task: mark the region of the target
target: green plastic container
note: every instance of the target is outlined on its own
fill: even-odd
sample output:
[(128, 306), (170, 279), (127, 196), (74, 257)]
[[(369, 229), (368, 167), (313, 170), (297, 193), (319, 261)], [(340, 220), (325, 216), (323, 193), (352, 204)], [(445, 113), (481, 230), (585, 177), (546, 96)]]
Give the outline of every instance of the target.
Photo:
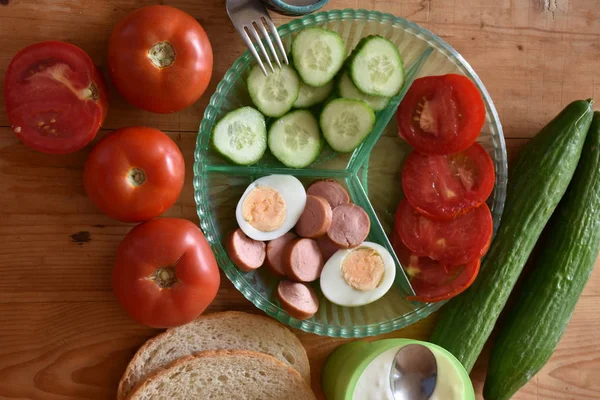
[[(292, 21), (278, 29), (285, 47), (289, 49), (294, 36), (305, 27), (319, 26), (338, 32), (345, 41), (348, 54), (363, 37), (376, 34), (382, 35), (396, 44), (402, 56), (406, 74), (405, 84), (398, 96), (394, 97), (386, 108), (376, 113), (376, 126), (362, 144), (351, 154), (337, 154), (327, 147), (310, 167), (303, 169), (287, 168), (268, 152), (259, 163), (251, 166), (238, 166), (230, 164), (210, 147), (210, 136), (215, 123), (229, 111), (252, 104), (245, 85), (248, 73), (255, 61), (248, 51), (241, 56), (225, 74), (206, 108), (197, 139), (194, 169), (194, 195), (201, 226), (214, 252), (220, 267), (238, 290), (257, 307), (270, 316), (295, 328), (321, 335), (356, 338), (381, 334), (405, 327), (427, 316), (445, 303), (410, 302), (405, 298), (413, 292), (387, 237), (393, 226), (395, 210), (402, 197), (400, 174), (402, 162), (411, 149), (397, 134), (395, 112), (405, 93), (416, 77), (456, 73), (468, 76), (480, 90), (486, 106), (486, 122), (478, 139), (494, 161), (496, 172), (496, 185), (489, 201), (496, 228), (500, 222), (506, 190), (506, 151), (500, 122), (492, 101), (482, 82), (464, 59), (439, 37), (411, 22), (388, 14), (371, 11), (346, 9), (317, 13)], [(227, 234), (236, 227), (235, 208), (244, 190), (254, 179), (271, 174), (292, 174), (307, 184), (319, 178), (335, 179), (347, 187), (353, 202), (363, 207), (371, 217), (371, 229), (368, 239), (387, 248), (395, 259), (397, 270), (395, 283), (386, 295), (374, 303), (359, 307), (340, 307), (328, 301), (320, 294), (318, 281), (312, 284), (320, 298), (320, 309), (314, 317), (302, 321), (293, 318), (279, 306), (276, 294), (278, 280), (262, 268), (251, 272), (241, 272), (227, 256), (222, 241)]]
[[(475, 400), (475, 393), (469, 375), (457, 359), (444, 349), (431, 343), (408, 339), (385, 339), (370, 343), (363, 341), (350, 342), (339, 347), (332, 353), (325, 364), (322, 376), (322, 386), (327, 400), (353, 400), (355, 391), (362, 374), (377, 357), (388, 351), (395, 352), (404, 346), (417, 343), (424, 345), (431, 349), (438, 362), (438, 383), (445, 378), (447, 383), (453, 377), (454, 387), (462, 393), (454, 397), (444, 395), (439, 391), (441, 384), (437, 385), (432, 397), (437, 396), (438, 399), (449, 400)], [(388, 367), (391, 369), (391, 362)], [(386, 364), (386, 374), (388, 369)], [(439, 361), (448, 361), (443, 363)]]

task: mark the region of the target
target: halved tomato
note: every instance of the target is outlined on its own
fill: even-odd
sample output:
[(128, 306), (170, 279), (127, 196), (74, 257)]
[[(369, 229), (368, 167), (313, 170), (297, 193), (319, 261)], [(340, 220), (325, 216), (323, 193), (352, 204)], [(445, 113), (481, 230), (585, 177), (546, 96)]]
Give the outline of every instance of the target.
[(411, 252), (404, 244), (397, 234), (394, 233), (391, 239), (392, 245), (407, 275), (415, 292), (415, 296), (409, 296), (408, 300), (412, 301), (429, 302), (437, 302), (449, 299), (461, 293), (469, 287), (474, 281), (478, 274), (480, 263), (479, 259), (466, 264), (453, 266), (441, 263), (428, 257), (419, 256)]
[(8, 118), (17, 137), (25, 144), (41, 152), (55, 154), (64, 154), (77, 151), (93, 140), (106, 116), (108, 105), (107, 90), (101, 74), (88, 55), (76, 45), (58, 41), (48, 41), (31, 45), (22, 50), (14, 57), (9, 65), (5, 78), (5, 101)]
[(400, 136), (404, 138), (416, 151), (425, 154), (452, 154), (466, 149), (474, 143), (482, 128), (485, 121), (485, 106), (481, 95), (474, 83), (466, 76), (455, 74), (449, 74), (440, 76), (429, 76), (415, 80), (406, 94), (399, 107), (397, 115)]
[(412, 206), (422, 213), (433, 219), (451, 219), (459, 213), (463, 213), (485, 202), (494, 188), (495, 178), (494, 164), (487, 152), (480, 144), (475, 143), (466, 150), (449, 155), (425, 155), (415, 152), (411, 153), (405, 161), (402, 172), (402, 186), (406, 197)]
[(435, 221), (421, 214), (405, 199), (398, 206), (395, 217), (395, 229), (405, 245), (416, 255), (427, 256), (448, 265), (459, 265), (474, 261), (482, 257), (489, 247), (492, 238), (493, 224), (491, 213), (486, 203), (470, 211), (451, 220)]

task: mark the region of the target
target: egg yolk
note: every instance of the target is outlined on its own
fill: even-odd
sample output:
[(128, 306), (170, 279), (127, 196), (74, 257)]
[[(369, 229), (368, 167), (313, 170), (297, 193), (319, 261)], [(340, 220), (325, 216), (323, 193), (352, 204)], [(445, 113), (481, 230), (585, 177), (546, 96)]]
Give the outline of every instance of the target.
[(248, 223), (256, 229), (263, 232), (271, 232), (280, 228), (284, 222), (286, 214), (286, 204), (282, 195), (276, 190), (272, 188), (258, 186), (249, 193), (244, 200), (242, 206), (242, 216)]
[(368, 248), (358, 248), (350, 253), (342, 262), (341, 270), (344, 280), (352, 287), (357, 290), (364, 291), (372, 290), (378, 287), (382, 280), (384, 274), (385, 268), (383, 260), (379, 254), (374, 249)]

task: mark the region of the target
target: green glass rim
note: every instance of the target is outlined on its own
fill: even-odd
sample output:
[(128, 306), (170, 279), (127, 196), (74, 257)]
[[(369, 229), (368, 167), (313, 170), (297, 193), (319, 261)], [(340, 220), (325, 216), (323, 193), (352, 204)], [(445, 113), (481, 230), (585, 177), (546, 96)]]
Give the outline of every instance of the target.
[[(460, 68), (462, 72), (476, 83), (483, 96), (490, 124), (494, 129), (494, 155), (497, 181), (494, 191), (494, 205), (492, 212), (494, 219), (494, 233), (499, 225), (506, 195), (507, 172), (506, 149), (501, 123), (491, 97), (479, 77), (463, 57), (440, 37), (414, 23), (388, 13), (358, 9), (345, 9), (320, 12), (295, 19), (277, 29), (281, 37), (309, 26), (333, 21), (356, 20), (390, 23), (407, 31), (424, 40), (441, 52)], [(352, 326), (332, 326), (309, 320), (300, 321), (291, 317), (253, 287), (244, 281), (243, 275), (230, 261), (223, 251), (215, 251), (217, 262), (228, 278), (240, 292), (258, 308), (270, 316), (288, 325), (306, 332), (333, 337), (358, 338), (388, 333), (400, 329), (428, 316), (443, 306), (446, 302), (430, 303), (419, 303), (420, 307), (388, 321), (371, 324)], [(216, 228), (209, 214), (210, 212), (207, 183), (203, 175), (205, 168), (202, 150), (208, 148), (213, 123), (220, 110), (218, 102), (223, 94), (227, 93), (253, 62), (250, 52), (246, 50), (227, 71), (218, 85), (205, 110), (197, 138), (194, 161), (194, 193), (200, 224), (213, 250), (221, 246), (219, 238), (214, 236)], [(363, 176), (369, 167), (365, 163), (362, 170)]]

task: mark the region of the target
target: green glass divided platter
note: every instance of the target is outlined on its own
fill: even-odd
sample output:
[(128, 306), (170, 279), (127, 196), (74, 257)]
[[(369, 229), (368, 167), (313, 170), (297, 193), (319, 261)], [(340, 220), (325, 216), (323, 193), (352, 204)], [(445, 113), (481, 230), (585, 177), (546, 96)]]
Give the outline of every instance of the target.
[[(397, 134), (395, 115), (398, 104), (416, 77), (457, 73), (468, 76), (480, 90), (486, 106), (486, 122), (478, 140), (488, 152), (494, 162), (496, 171), (496, 186), (488, 202), (497, 229), (503, 209), (507, 182), (507, 160), (502, 128), (494, 105), (482, 82), (464, 58), (439, 37), (411, 22), (393, 15), (370, 11), (347, 9), (317, 13), (295, 20), (279, 28), (279, 34), (288, 50), (295, 34), (307, 26), (321, 26), (339, 33), (345, 41), (349, 53), (362, 37), (377, 34), (387, 38), (396, 44), (403, 58), (406, 71), (406, 81), (399, 95), (393, 98), (387, 108), (377, 113), (375, 127), (368, 137), (352, 154), (338, 154), (326, 148), (312, 165), (305, 169), (286, 168), (268, 152), (258, 164), (248, 167), (231, 165), (210, 147), (210, 136), (215, 123), (229, 111), (252, 104), (246, 88), (246, 79), (250, 68), (255, 62), (247, 50), (225, 74), (205, 111), (198, 134), (195, 154), (194, 175), (195, 199), (201, 226), (214, 252), (220, 267), (238, 290), (257, 307), (269, 315), (284, 323), (307, 332), (336, 337), (365, 337), (389, 332), (412, 324), (437, 310), (443, 303), (419, 303), (406, 300), (412, 289), (391, 247), (388, 236), (392, 228), (395, 210), (402, 196), (400, 177), (401, 165), (410, 148)], [(235, 267), (226, 254), (222, 241), (229, 232), (236, 228), (235, 208), (244, 190), (254, 179), (271, 174), (291, 174), (306, 184), (320, 178), (332, 178), (345, 185), (355, 203), (363, 207), (371, 217), (371, 229), (368, 239), (384, 246), (394, 255), (397, 271), (395, 284), (385, 296), (376, 302), (360, 307), (340, 307), (326, 300), (319, 291), (318, 282), (312, 284), (320, 298), (320, 309), (312, 319), (302, 321), (292, 318), (279, 305), (276, 294), (278, 279), (262, 268), (252, 272), (242, 272)]]

